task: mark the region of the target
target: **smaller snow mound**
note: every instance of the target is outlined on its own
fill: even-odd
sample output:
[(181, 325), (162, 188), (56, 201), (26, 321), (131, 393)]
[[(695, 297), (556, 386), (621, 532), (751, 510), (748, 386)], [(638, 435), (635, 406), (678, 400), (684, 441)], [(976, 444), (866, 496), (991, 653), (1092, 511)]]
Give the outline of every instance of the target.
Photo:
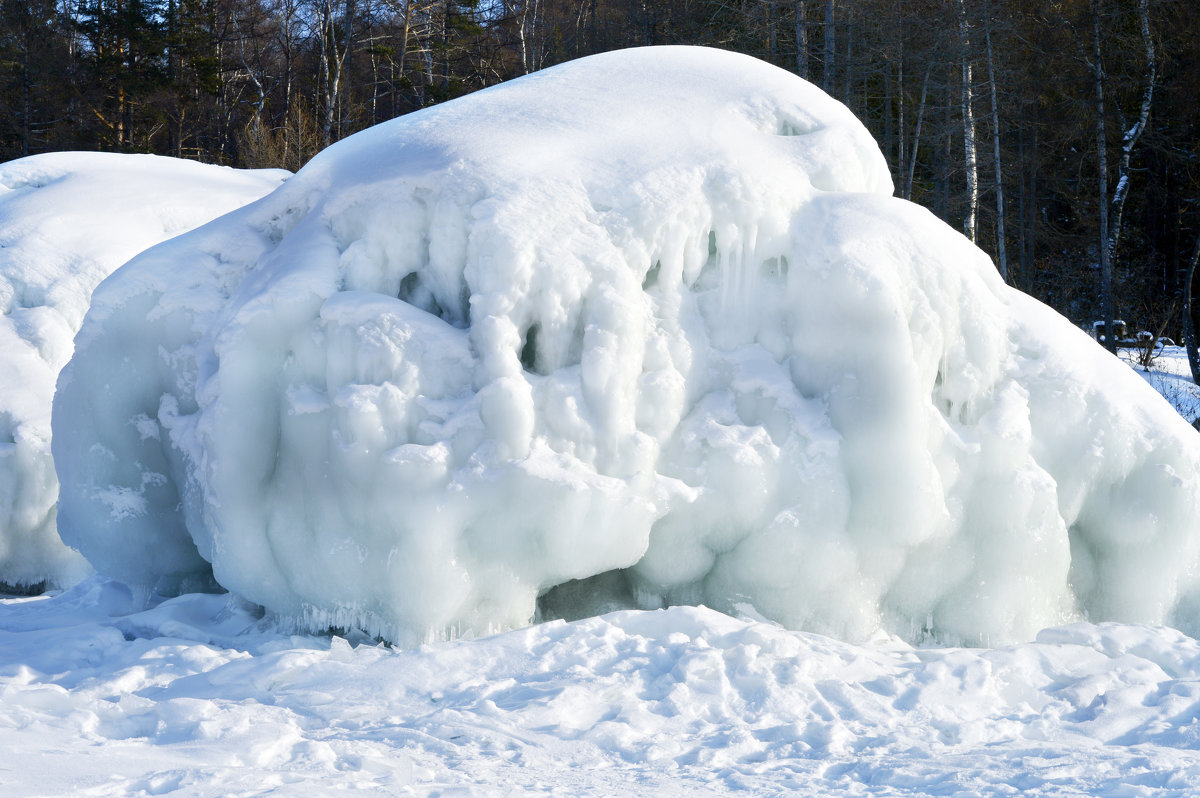
[(275, 170), (248, 172), (155, 156), (88, 153), (55, 153), (25, 158), (0, 165), (0, 583), (29, 586), (45, 582), (59, 586), (71, 585), (90, 570), (79, 555), (63, 546), (56, 531), (55, 504), (59, 490), (50, 450), (52, 396), (57, 375), (72, 353), (72, 340), (86, 313), (93, 288), (114, 269), (139, 252), (259, 197), (279, 185), (288, 173)]

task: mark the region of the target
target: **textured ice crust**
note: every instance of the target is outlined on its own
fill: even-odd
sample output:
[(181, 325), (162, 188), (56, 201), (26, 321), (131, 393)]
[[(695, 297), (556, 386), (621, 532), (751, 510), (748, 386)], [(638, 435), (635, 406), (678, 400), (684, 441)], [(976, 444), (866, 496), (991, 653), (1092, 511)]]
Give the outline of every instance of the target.
[(83, 320), (93, 288), (112, 271), (140, 251), (257, 198), (275, 188), (287, 173), (276, 170), (249, 172), (154, 156), (55, 152), (0, 164), (0, 582), (12, 586), (68, 586), (91, 571), (85, 559), (62, 544), (56, 531), (55, 504), (59, 487), (51, 454), (51, 405), (56, 377), (72, 353), (72, 340)]
[(586, 58), (373, 128), (327, 150), (264, 201), (140, 256), (101, 286), (59, 383), (53, 418), (64, 536), (100, 570), (146, 591), (174, 591), (212, 571), (220, 584), (307, 628), (359, 627), (401, 643), (521, 625), (542, 610), (574, 615), (624, 604), (703, 603), (722, 609), (748, 605), (787, 626), (858, 638), (882, 626), (908, 639), (1001, 643), (1078, 616), (1198, 626), (1195, 608), (1200, 486), (1195, 433), (1145, 383), (1049, 309), (1005, 287), (983, 253), (922, 209), (893, 198), (887, 166), (865, 129), (839, 104), (797, 77), (744, 56), (693, 48), (648, 48)]

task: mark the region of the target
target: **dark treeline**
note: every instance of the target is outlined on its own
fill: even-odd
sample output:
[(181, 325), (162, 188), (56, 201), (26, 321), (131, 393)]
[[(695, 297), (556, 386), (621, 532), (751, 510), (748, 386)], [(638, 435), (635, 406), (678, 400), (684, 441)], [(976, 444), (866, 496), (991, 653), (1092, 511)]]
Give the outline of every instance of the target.
[(548, 66), (599, 51), (648, 44), (703, 44), (746, 52), (806, 77), (845, 103), (871, 128), (892, 166), (897, 194), (922, 204), (972, 237), (994, 257), (1005, 279), (1080, 322), (1105, 315), (1103, 296), (1113, 296), (1112, 312), (1135, 325), (1178, 336), (1177, 307), (1200, 226), (1200, 4), (1192, 0), (566, 0), (0, 0), (0, 160), (63, 149), (151, 152), (242, 166), (298, 167), (323, 147), (370, 125)]

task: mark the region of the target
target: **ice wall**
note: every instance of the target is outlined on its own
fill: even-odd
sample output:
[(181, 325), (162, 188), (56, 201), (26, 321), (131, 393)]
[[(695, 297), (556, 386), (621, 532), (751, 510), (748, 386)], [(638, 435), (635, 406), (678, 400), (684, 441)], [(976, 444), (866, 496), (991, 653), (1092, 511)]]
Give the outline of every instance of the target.
[(1050, 310), (1005, 287), (984, 254), (924, 210), (894, 198), (886, 164), (865, 130), (845, 108), (796, 76), (741, 55), (696, 48), (646, 48), (586, 58), (375, 127), (328, 149), (264, 201), (140, 256), (101, 285), (60, 382), (53, 413), (63, 535), (99, 569), (148, 591), (171, 592), (214, 575), (220, 584), (305, 627), (357, 626), (401, 643), (525, 624), (543, 606), (577, 614), (622, 604), (705, 603), (725, 610), (746, 604), (789, 626), (856, 638), (881, 626), (907, 637), (999, 643), (1076, 616), (1194, 624), (1199, 483), (1195, 433), (1142, 381)]
[(287, 173), (276, 171), (248, 172), (153, 156), (88, 153), (51, 153), (0, 164), (0, 582), (11, 586), (68, 585), (91, 571), (85, 560), (62, 544), (55, 529), (55, 506), (58, 490), (50, 448), (52, 398), (57, 374), (72, 354), (72, 340), (84, 317), (93, 288), (124, 261), (146, 248), (259, 197), (276, 187)]

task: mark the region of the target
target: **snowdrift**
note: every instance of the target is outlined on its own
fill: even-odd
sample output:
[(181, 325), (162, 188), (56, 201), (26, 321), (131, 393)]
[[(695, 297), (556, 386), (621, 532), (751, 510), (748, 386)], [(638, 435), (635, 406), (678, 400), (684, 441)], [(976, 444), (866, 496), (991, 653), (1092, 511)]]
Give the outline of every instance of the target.
[(55, 597), (0, 601), (0, 757), (6, 796), (121, 796), (340, 795), (569, 796), (573, 798), (725, 796), (920, 798), (962, 796), (1194, 798), (1200, 789), (1200, 756), (1194, 719), (1200, 707), (1200, 642), (1160, 626), (1079, 623), (1040, 632), (1035, 641), (997, 649), (913, 649), (883, 634), (859, 646), (697, 607), (613, 613), (569, 623), (545, 623), (481, 639), (453, 641), (404, 650), (372, 645), (362, 634), (309, 636), (284, 633), (254, 606), (231, 595), (187, 594), (135, 613), (125, 587), (98, 575)]
[(982, 252), (924, 210), (894, 198), (885, 159), (847, 109), (795, 76), (744, 56), (698, 48), (647, 48), (586, 58), (373, 128), (328, 149), (266, 199), (140, 256), (100, 285), (54, 399), (54, 458), (62, 484), (60, 529), (98, 569), (148, 594), (176, 592), (209, 579), (305, 628), (357, 627), (401, 643), (522, 625), (538, 614), (581, 615), (615, 607), (693, 603), (753, 609), (788, 626), (859, 639), (881, 626), (907, 639), (999, 643), (1080, 616), (1197, 626), (1198, 460), (1195, 433), (1139, 378), (1052, 311), (1006, 287)]
[(58, 491), (50, 449), (52, 396), (58, 372), (71, 356), (73, 338), (83, 320), (94, 286), (136, 253), (268, 193), (288, 174), (281, 171), (248, 172), (153, 156), (86, 153), (52, 153), (0, 164), (0, 583), (29, 586), (45, 582), (66, 587), (91, 571), (84, 559), (61, 543), (55, 529), (55, 503)]

